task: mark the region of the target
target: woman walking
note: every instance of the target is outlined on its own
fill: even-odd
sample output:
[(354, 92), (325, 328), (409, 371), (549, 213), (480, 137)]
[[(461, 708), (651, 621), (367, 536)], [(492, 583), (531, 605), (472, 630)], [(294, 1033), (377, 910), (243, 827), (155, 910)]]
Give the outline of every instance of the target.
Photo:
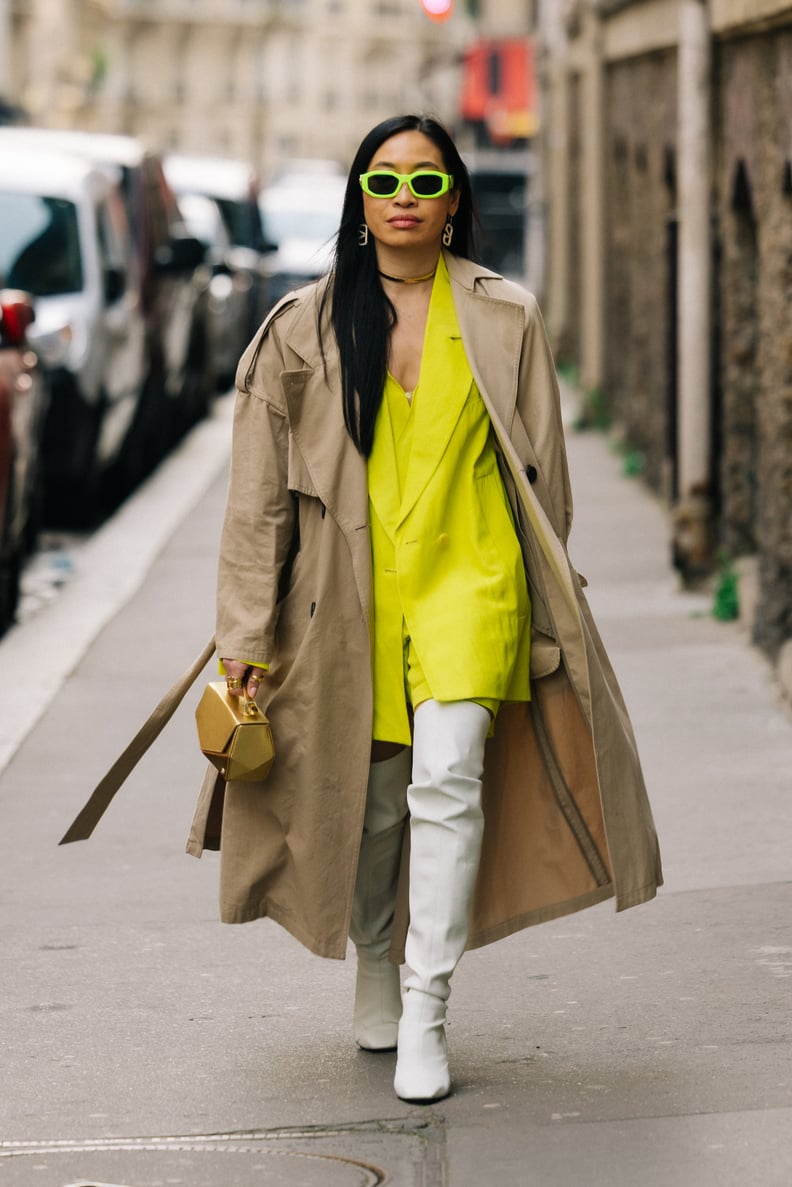
[[(629, 719), (567, 553), (571, 503), (556, 378), (540, 315), (530, 294), (474, 263), (472, 199), (467, 171), (448, 133), (432, 118), (405, 115), (381, 123), (363, 139), (350, 173), (333, 269), (327, 278), (288, 296), (274, 309), (240, 363), (230, 488), (221, 547), (216, 640), (231, 691), (255, 696), (271, 719), (278, 757), (266, 784), (230, 784), (225, 793), (221, 838), (221, 913), (230, 923), (269, 915), (319, 955), (343, 958), (349, 934), (358, 952), (353, 1034), (364, 1050), (397, 1050), (394, 1090), (405, 1101), (431, 1101), (451, 1091), (444, 1023), (451, 978), (464, 950), (615, 895), (619, 909), (648, 900), (662, 879), (657, 844)], [(219, 779), (214, 771), (205, 783), (188, 848), (195, 853), (217, 842), (206, 834)]]

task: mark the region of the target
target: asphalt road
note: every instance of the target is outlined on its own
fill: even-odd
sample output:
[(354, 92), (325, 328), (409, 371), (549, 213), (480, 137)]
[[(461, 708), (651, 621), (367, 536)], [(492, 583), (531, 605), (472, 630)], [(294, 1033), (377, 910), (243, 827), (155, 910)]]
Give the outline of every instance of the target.
[(90, 841), (59, 848), (56, 843), (85, 797), (161, 694), (211, 635), (215, 555), (226, 481), (227, 403), (76, 556), (74, 572), (59, 594), (0, 642), (0, 881), (3, 958), (0, 967), (0, 1182), (5, 1187), (161, 1187), (339, 1187), (390, 1182), (400, 1187), (786, 1187), (792, 1182), (792, 808), (792, 715), (767, 665), (736, 626), (712, 620), (709, 596), (681, 593), (669, 568), (666, 516), (598, 435), (569, 434), (576, 517), (571, 547), (633, 714), (664, 854), (667, 885), (653, 903), (616, 916), (610, 903), (530, 930), (465, 957), (454, 980), (449, 1029), (454, 1096), (431, 1108), (407, 1107), (392, 1094), (393, 1057), (360, 1053), (350, 1037), (354, 963), (319, 961), (269, 922), (229, 928), (217, 922), (217, 862), (183, 855), (187, 829), (202, 769), (192, 722), (197, 689), (120, 793)]

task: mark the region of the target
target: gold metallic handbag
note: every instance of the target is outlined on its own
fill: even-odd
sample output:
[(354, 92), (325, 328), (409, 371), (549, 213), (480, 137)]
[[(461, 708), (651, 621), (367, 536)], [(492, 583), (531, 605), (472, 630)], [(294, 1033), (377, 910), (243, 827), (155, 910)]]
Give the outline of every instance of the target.
[(244, 697), (233, 697), (228, 692), (224, 681), (207, 684), (196, 710), (196, 719), (200, 748), (209, 761), (216, 767), (227, 781), (261, 781), (267, 776), (274, 758), (274, 745), (270, 722), (255, 702)]

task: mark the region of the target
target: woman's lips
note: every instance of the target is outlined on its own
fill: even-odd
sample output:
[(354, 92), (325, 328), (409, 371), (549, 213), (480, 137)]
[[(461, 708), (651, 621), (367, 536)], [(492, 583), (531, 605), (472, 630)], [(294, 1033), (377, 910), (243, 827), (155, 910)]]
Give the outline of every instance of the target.
[(418, 225), (420, 220), (409, 216), (397, 216), (388, 220), (389, 224), (390, 225), (396, 228), (410, 228)]

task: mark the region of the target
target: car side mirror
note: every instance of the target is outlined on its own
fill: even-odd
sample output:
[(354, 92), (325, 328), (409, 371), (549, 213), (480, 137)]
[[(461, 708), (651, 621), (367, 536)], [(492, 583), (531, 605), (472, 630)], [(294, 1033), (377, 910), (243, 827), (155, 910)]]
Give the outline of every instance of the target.
[(0, 295), (0, 337), (4, 344), (19, 347), (24, 345), (28, 328), (36, 318), (31, 297), (27, 294), (17, 290), (1, 290)]
[(206, 245), (195, 237), (186, 235), (176, 235), (171, 237), (168, 249), (160, 254), (158, 260), (158, 266), (161, 271), (172, 273), (189, 273), (195, 271), (205, 260), (207, 249)]
[(126, 279), (123, 269), (116, 267), (107, 267), (104, 273), (104, 294), (105, 304), (109, 305), (113, 304), (121, 298), (125, 290)]

